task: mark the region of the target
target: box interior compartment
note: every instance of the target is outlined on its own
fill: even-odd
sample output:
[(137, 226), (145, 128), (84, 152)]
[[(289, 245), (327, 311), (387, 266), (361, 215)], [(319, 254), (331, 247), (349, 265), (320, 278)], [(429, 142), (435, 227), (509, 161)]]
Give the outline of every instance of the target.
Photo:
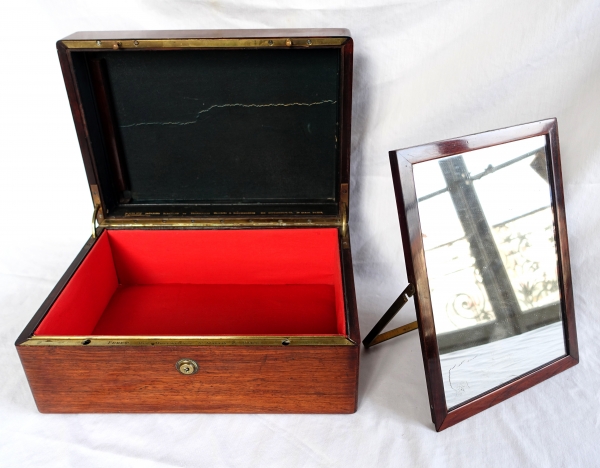
[(104, 230), (95, 244), (59, 296), (35, 332), (39, 336), (145, 335), (150, 336), (273, 335), (346, 335), (346, 327), (338, 234), (336, 228), (316, 229), (183, 230)]

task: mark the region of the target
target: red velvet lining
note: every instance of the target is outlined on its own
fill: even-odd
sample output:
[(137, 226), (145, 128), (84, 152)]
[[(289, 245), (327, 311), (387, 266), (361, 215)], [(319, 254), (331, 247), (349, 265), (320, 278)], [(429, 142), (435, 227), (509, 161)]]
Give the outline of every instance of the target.
[(337, 229), (277, 229), (271, 230), (148, 230), (104, 231), (36, 331), (36, 335), (241, 335), (345, 334), (345, 317)]

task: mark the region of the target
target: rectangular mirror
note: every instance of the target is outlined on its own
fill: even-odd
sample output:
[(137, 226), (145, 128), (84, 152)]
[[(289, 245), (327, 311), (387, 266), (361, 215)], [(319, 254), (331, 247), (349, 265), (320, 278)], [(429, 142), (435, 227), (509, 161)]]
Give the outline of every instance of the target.
[(577, 363), (578, 358), (556, 119), (542, 121), (397, 151), (390, 153), (409, 280), (415, 288), (415, 298), (433, 421), (437, 430), (442, 430), (515, 394)]

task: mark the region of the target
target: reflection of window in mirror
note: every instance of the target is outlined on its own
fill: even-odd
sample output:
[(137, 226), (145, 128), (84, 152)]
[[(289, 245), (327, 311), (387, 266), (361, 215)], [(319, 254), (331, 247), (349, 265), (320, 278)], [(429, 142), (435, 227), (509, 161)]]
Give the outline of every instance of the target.
[(565, 348), (561, 317), (554, 224), (546, 159), (546, 137), (539, 136), (416, 164), (413, 168), (430, 290), (447, 403), (450, 408), (565, 354)]

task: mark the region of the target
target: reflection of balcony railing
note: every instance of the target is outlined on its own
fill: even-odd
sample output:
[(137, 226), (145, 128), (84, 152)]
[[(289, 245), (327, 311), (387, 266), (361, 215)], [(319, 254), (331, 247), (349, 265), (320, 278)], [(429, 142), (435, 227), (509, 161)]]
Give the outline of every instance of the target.
[(559, 301), (559, 291), (556, 265), (557, 261), (555, 249), (553, 224), (551, 211), (549, 207), (544, 210), (539, 210), (523, 217), (516, 218), (500, 225), (494, 231), (494, 235), (505, 266), (507, 270), (521, 307), (521, 311), (527, 312), (531, 309)]
[[(551, 215), (549, 206), (544, 211), (538, 210), (494, 226), (494, 235), (507, 272), (518, 299), (521, 313), (515, 315), (520, 331), (528, 331), (560, 320), (558, 280), (556, 274), (556, 264), (545, 260), (554, 256), (554, 247), (551, 223), (540, 230), (539, 218), (547, 218)], [(436, 298), (438, 309), (443, 306), (450, 323), (456, 328), (452, 331), (443, 332), (438, 335), (440, 349), (444, 348), (445, 352), (456, 349), (456, 343), (467, 343), (471, 346), (492, 341), (496, 318), (482, 283), (482, 278), (474, 264), (474, 260), (471, 258), (464, 262), (464, 268), (459, 268), (448, 271), (429, 271), (432, 298)], [(430, 250), (438, 250), (448, 260), (441, 265), (448, 265), (456, 258), (466, 253), (464, 244), (466, 239), (462, 238), (442, 246), (438, 246)], [(521, 228), (527, 224), (537, 226), (539, 232), (526, 232)], [(465, 281), (466, 274), (470, 277), (470, 281)], [(536, 249), (532, 250), (530, 245), (536, 245)], [(540, 245), (545, 236), (545, 245)]]
[[(515, 217), (498, 224), (493, 225), (492, 228), (498, 228), (507, 224), (511, 222), (525, 217), (530, 216), (541, 211), (549, 209), (549, 207), (545, 206)], [(464, 236), (457, 239), (441, 244), (426, 250), (431, 251), (447, 246), (449, 246), (457, 242), (465, 239)]]
[[(538, 149), (496, 166), (490, 166), (482, 173), (470, 176), (460, 156), (451, 161), (439, 161), (448, 187), (419, 198), (420, 202), (449, 191), (466, 236), (426, 250), (430, 286), (438, 333), (438, 344), (442, 353), (470, 347), (523, 333), (561, 320), (560, 312), (553, 224), (553, 215), (549, 205), (520, 215), (493, 226), (488, 226), (472, 182), (532, 156), (545, 157), (544, 149)], [(446, 313), (445, 319), (439, 315), (443, 309)], [(429, 262), (433, 254), (435, 261)]]

